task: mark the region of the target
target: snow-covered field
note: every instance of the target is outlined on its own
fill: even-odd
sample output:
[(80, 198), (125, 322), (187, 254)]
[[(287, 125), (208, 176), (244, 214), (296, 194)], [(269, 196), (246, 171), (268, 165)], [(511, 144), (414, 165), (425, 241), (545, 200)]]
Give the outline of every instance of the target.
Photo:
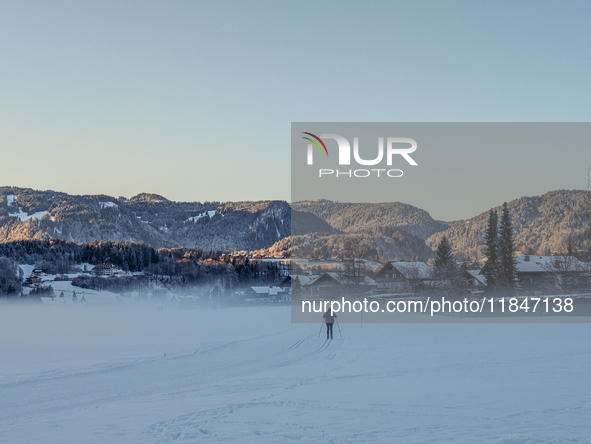
[(255, 307), (212, 310), (165, 305), (160, 312), (156, 305), (138, 303), (129, 305), (0, 305), (0, 443), (136, 443), (215, 442), (427, 443), (436, 442), (495, 443), (591, 443), (591, 324), (363, 324), (340, 325), (342, 336), (327, 342), (316, 324), (291, 324), (289, 307)]

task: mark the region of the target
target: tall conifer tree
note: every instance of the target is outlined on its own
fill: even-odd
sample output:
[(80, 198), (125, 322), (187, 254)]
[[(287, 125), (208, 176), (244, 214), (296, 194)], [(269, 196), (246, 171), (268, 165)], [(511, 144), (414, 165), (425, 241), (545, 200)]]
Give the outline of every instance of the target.
[(485, 235), (485, 239), (486, 243), (484, 251), (487, 261), (482, 272), (487, 280), (487, 285), (490, 289), (496, 286), (498, 273), (499, 263), (497, 244), (498, 241), (497, 234), (498, 216), (496, 211), (490, 210), (489, 213), (488, 223)]
[(456, 265), (454, 256), (453, 256), (451, 247), (446, 236), (443, 236), (437, 247), (435, 255), (435, 275), (437, 278), (446, 279), (451, 278), (454, 274), (456, 270)]
[(503, 205), (498, 236), (498, 253), (499, 261), (498, 276), (497, 280), (499, 285), (512, 286), (516, 276), (516, 267), (513, 255), (515, 250), (512, 225), (508, 208), (506, 201)]

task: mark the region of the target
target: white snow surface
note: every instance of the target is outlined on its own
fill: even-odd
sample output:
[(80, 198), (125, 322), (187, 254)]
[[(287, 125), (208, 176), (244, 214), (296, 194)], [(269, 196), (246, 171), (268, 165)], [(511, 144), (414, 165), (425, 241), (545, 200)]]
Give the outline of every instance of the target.
[(19, 266), (23, 272), (23, 276), (26, 278), (30, 276), (32, 272), (35, 267), (34, 265), (24, 264), (20, 264)]
[(102, 200), (99, 204), (101, 209), (104, 208), (110, 208), (117, 207), (119, 206), (115, 203), (110, 201), (102, 202)]
[(21, 222), (24, 221), (31, 219), (40, 219), (44, 216), (50, 212), (46, 211), (43, 211), (34, 213), (30, 215), (23, 211), (19, 209), (19, 211), (15, 213), (9, 213), (10, 218), (11, 217), (17, 217)]
[(206, 213), (202, 213), (204, 214), (199, 214), (199, 215), (188, 218), (185, 222), (195, 222), (204, 217), (205, 217)]
[[(215, 210), (209, 210), (207, 211), (202, 213), (196, 216), (190, 217), (184, 222), (195, 222), (202, 218), (207, 216), (211, 219), (215, 216), (216, 212)], [(223, 213), (221, 216), (224, 217)]]
[[(41, 297), (43, 304), (74, 304), (73, 300), (73, 294), (76, 293), (78, 302), (80, 301), (83, 295), (88, 304), (112, 304), (118, 302), (120, 299), (118, 295), (109, 291), (104, 290), (98, 291), (87, 289), (83, 289), (79, 287), (73, 286), (71, 281), (54, 281), (55, 275), (47, 275), (41, 279), (43, 279), (42, 285), (46, 286), (50, 285), (54, 291), (54, 298), (48, 297)], [(81, 273), (75, 273), (73, 274), (66, 274), (71, 278), (77, 277)], [(63, 299), (59, 297), (62, 292), (65, 294)]]
[(217, 309), (190, 308), (159, 302), (164, 308), (159, 312), (157, 304), (60, 306), (0, 304), (0, 443), (192, 443), (196, 442), (285, 443), (488, 443), (511, 444), (556, 443), (589, 443), (591, 434), (590, 324), (347, 324), (335, 325), (335, 340), (326, 341), (324, 330), (318, 339), (319, 324), (291, 324), (289, 307), (254, 307)]
[[(17, 217), (20, 222), (25, 221), (31, 219), (40, 219), (44, 216), (50, 212), (44, 211), (34, 213), (30, 215), (20, 209), (17, 204), (18, 211), (16, 212), (9, 213), (9, 217)], [(12, 206), (16, 200), (17, 196), (12, 194), (6, 196), (7, 204), (8, 206)]]

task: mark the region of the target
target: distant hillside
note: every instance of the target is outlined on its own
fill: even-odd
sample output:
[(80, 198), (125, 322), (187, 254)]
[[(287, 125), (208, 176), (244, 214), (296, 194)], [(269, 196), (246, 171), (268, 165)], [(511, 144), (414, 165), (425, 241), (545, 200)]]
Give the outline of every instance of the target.
[(366, 257), (377, 261), (382, 260), (392, 260), (397, 259), (402, 260), (419, 259), (425, 261), (433, 257), (433, 253), (425, 244), (424, 240), (412, 235), (404, 230), (393, 229), (389, 236), (382, 233), (345, 233), (322, 236), (317, 235), (297, 236), (291, 238), (292, 244), (292, 253), (297, 257), (310, 257), (322, 259), (341, 256), (344, 251), (347, 241), (358, 240), (369, 246), (369, 251)]
[(310, 213), (324, 220), (334, 228), (338, 230), (350, 233), (356, 232), (361, 233), (371, 229), (383, 227), (393, 227), (407, 232), (421, 239), (426, 239), (436, 233), (448, 229), (450, 224), (435, 220), (425, 211), (407, 204), (397, 202), (391, 203), (342, 203), (326, 201), (309, 201), (291, 205), (297, 211)]
[(292, 235), (295, 236), (304, 235), (312, 233), (316, 233), (333, 234), (339, 232), (324, 220), (323, 220), (311, 213), (301, 212), (292, 208), (291, 213), (291, 219)]
[(140, 194), (129, 199), (100, 195), (80, 196), (57, 192), (8, 187), (0, 187), (0, 242), (28, 239), (59, 238), (79, 243), (95, 240), (127, 241), (145, 243), (154, 247), (196, 246), (206, 250), (249, 250), (267, 247), (291, 234), (290, 206), (284, 201), (239, 202), (233, 203), (203, 202), (174, 202), (155, 194)]
[[(402, 203), (342, 203), (326, 201), (299, 202), (291, 206), (284, 201), (226, 202), (173, 202), (160, 195), (143, 193), (129, 199), (102, 195), (71, 195), (64, 193), (12, 187), (0, 187), (0, 242), (30, 239), (58, 238), (79, 243), (100, 240), (144, 243), (154, 247), (201, 247), (204, 251), (261, 250), (278, 253), (292, 250), (291, 241), (296, 236), (298, 252), (314, 252), (332, 257), (338, 256), (343, 244), (341, 240), (351, 236), (360, 238), (372, 248), (374, 257), (407, 259), (413, 257), (430, 258), (443, 234), (447, 236), (458, 259), (478, 259), (482, 257), (487, 216), (487, 211), (469, 220), (450, 223), (435, 220), (424, 210)], [(570, 247), (576, 250), (591, 250), (591, 192), (559, 190), (539, 196), (516, 199), (508, 204), (515, 229), (516, 246), (523, 251), (545, 254), (566, 251)]]
[(282, 239), (269, 248), (259, 251), (265, 255), (276, 256), (309, 257), (317, 259), (340, 258), (345, 252), (347, 243), (351, 241), (359, 241), (368, 246), (368, 251), (365, 257), (376, 261), (397, 259), (404, 260), (419, 259), (425, 261), (433, 257), (433, 251), (425, 245), (425, 241), (405, 231), (395, 228), (391, 228), (385, 231), (372, 231), (361, 233), (337, 233), (333, 234), (311, 233), (304, 235), (295, 235)]
[[(427, 212), (402, 203), (382, 204), (344, 204), (326, 201), (304, 202), (294, 205), (292, 210), (285, 201), (233, 202), (175, 202), (156, 194), (142, 193), (128, 199), (102, 195), (73, 195), (52, 191), (42, 191), (12, 187), (0, 187), (0, 242), (28, 239), (58, 238), (79, 243), (95, 240), (124, 241), (143, 243), (157, 248), (182, 246), (187, 247), (199, 247), (205, 250), (256, 250), (268, 248), (289, 236), (307, 236), (313, 234), (336, 236), (342, 233), (370, 235), (376, 239), (382, 235), (389, 237), (388, 241), (370, 243), (385, 254), (408, 256), (430, 254), (423, 240), (433, 233), (449, 227), (445, 223), (434, 221)], [(286, 250), (283, 242), (274, 249)], [(401, 241), (402, 237), (409, 237), (409, 241)], [(338, 246), (331, 237), (331, 245)]]
[[(513, 223), (516, 246), (524, 251), (528, 251), (533, 254), (545, 254), (566, 251), (570, 243), (574, 249), (588, 249), (590, 245), (590, 229), (589, 222), (591, 214), (591, 193), (587, 191), (575, 190), (560, 190), (549, 192), (541, 196), (525, 197), (508, 202), (508, 206)], [(452, 246), (454, 253), (461, 259), (478, 259), (483, 256), (484, 240), (484, 233), (489, 212), (485, 212), (469, 220), (455, 224), (446, 230), (432, 235), (426, 242), (429, 247), (435, 249), (442, 236), (447, 236)], [(497, 212), (501, 211), (501, 206), (494, 208)]]

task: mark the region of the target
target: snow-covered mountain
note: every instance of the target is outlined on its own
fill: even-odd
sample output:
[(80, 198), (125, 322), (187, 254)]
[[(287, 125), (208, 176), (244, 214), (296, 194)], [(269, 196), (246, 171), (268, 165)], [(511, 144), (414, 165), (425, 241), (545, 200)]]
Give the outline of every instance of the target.
[(79, 243), (95, 240), (129, 241), (145, 243), (155, 247), (196, 246), (206, 250), (248, 250), (267, 247), (291, 234), (290, 206), (284, 201), (233, 202), (174, 202), (156, 194), (140, 194), (129, 199), (100, 195), (73, 195), (52, 191), (42, 191), (11, 187), (0, 187), (0, 242), (28, 239), (60, 238)]
[(129, 199), (104, 195), (73, 195), (52, 191), (41, 191), (12, 187), (1, 187), (0, 192), (0, 242), (28, 239), (58, 238), (80, 243), (95, 240), (127, 241), (144, 243), (156, 247), (199, 247), (205, 250), (255, 250), (267, 248), (291, 235), (303, 236), (316, 233), (337, 236), (341, 233), (369, 233), (385, 227), (397, 229), (400, 236), (413, 238), (417, 248), (399, 248), (391, 253), (395, 256), (410, 257), (417, 253), (428, 258), (430, 254), (423, 239), (448, 227), (445, 223), (434, 221), (426, 211), (401, 203), (377, 204), (349, 204), (334, 202), (301, 202), (290, 207), (286, 201), (229, 202), (173, 202), (160, 195), (143, 193)]
[[(523, 197), (507, 203), (512, 221), (517, 249), (532, 254), (546, 255), (566, 251), (570, 248), (580, 251), (587, 251), (591, 249), (591, 192), (582, 190), (555, 190), (541, 196)], [(458, 222), (446, 230), (433, 235), (426, 241), (428, 246), (435, 249), (442, 236), (446, 235), (457, 258), (478, 259), (482, 257), (485, 242), (484, 237), (488, 216), (488, 211), (466, 221)], [(492, 209), (500, 213), (501, 206)]]
[[(100, 195), (77, 195), (12, 187), (0, 187), (0, 242), (28, 239), (59, 238), (79, 243), (100, 240), (140, 242), (155, 247), (199, 247), (205, 250), (257, 250), (271, 247), (275, 251), (288, 251), (288, 236), (312, 236), (311, 249), (318, 248), (318, 236), (322, 236), (322, 242), (331, 240), (326, 236), (359, 235), (395, 240), (392, 245), (376, 241), (369, 242), (379, 255), (406, 258), (415, 255), (426, 258), (436, 246), (443, 234), (447, 236), (458, 259), (478, 259), (482, 254), (487, 211), (469, 220), (451, 224), (435, 220), (424, 210), (402, 203), (342, 203), (326, 201), (305, 201), (289, 205), (286, 201), (218, 202), (174, 202), (155, 194), (140, 194), (129, 199)], [(516, 199), (508, 204), (514, 226), (517, 249), (539, 254), (565, 250), (570, 245), (579, 250), (591, 250), (591, 192), (579, 190), (557, 190), (539, 196)]]

